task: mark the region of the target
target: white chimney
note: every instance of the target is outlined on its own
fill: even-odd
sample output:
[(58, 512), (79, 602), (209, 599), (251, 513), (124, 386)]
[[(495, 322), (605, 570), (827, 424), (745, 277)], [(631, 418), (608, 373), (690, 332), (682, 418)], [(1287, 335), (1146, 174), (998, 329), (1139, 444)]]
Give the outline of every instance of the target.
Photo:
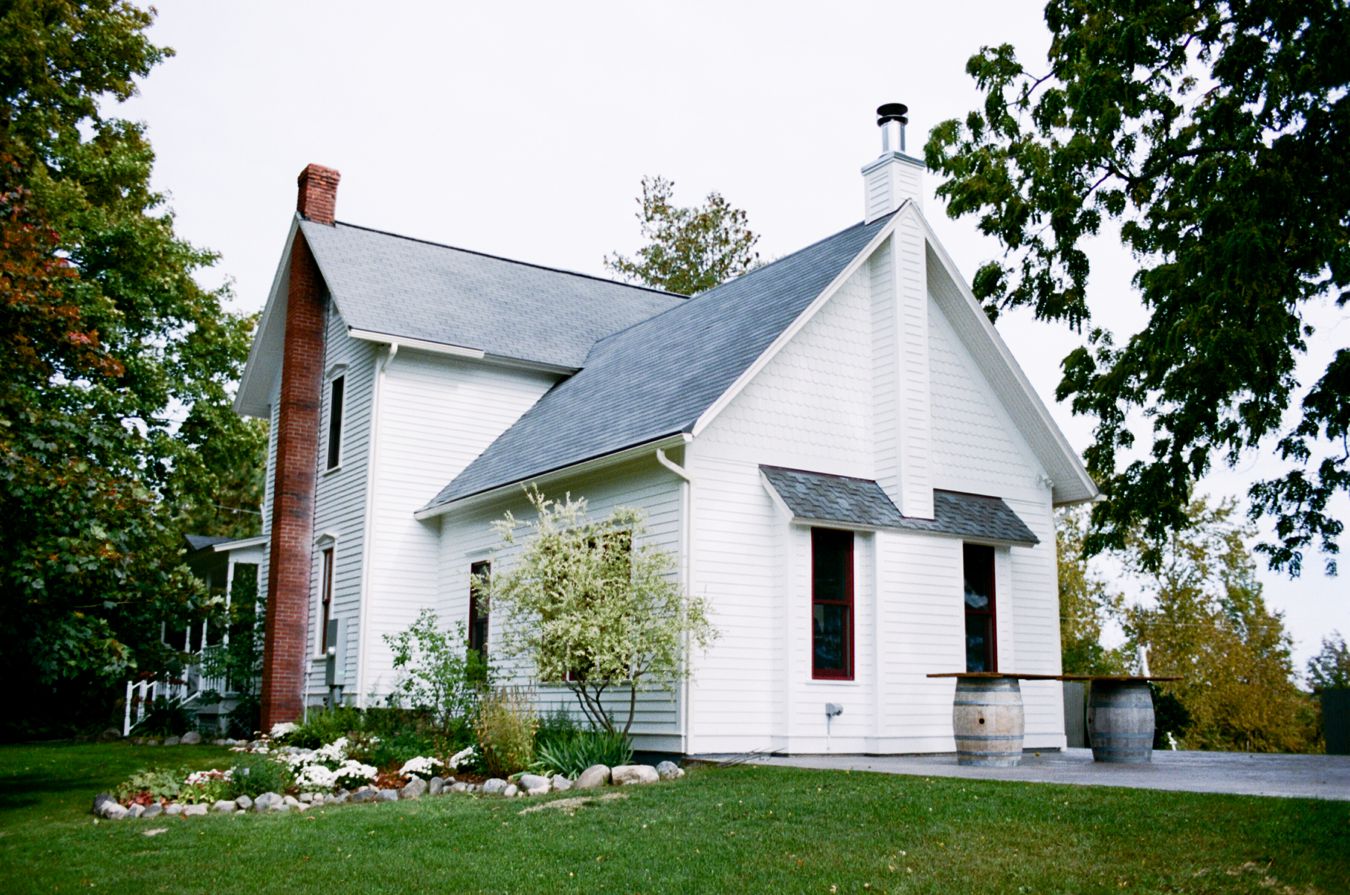
[(887, 103), (877, 109), (877, 122), (882, 134), (882, 152), (879, 157), (862, 168), (865, 190), (865, 222), (869, 222), (895, 211), (907, 198), (922, 206), (923, 174), (925, 167), (922, 161), (906, 153), (907, 106), (899, 103)]

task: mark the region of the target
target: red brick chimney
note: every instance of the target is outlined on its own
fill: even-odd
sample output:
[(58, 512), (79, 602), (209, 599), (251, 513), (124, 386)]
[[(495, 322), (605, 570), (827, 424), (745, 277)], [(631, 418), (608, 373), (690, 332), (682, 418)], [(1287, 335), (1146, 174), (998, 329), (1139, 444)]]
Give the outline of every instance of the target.
[[(273, 496), (261, 713), (263, 731), (279, 722), (295, 720), (303, 712), (304, 680), (310, 653), (308, 629), (315, 488), (317, 472), (323, 366), (326, 289), (320, 272), (302, 233), (297, 232), (290, 259)], [(311, 222), (333, 225), (339, 172), (312, 163), (299, 174), (297, 211)]]

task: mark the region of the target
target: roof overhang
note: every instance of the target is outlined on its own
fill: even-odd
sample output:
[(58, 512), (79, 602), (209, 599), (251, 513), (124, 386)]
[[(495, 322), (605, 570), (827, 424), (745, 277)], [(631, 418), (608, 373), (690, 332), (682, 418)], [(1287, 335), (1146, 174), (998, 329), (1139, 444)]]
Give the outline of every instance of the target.
[(239, 415), (267, 419), (271, 414), (271, 395), (273, 387), (280, 373), (284, 347), (290, 260), (299, 229), (299, 213), (293, 216), (267, 301), (259, 321), (249, 355), (234, 402), (234, 409)]
[(438, 504), (429, 504), (414, 512), (414, 518), (424, 521), (454, 512), (481, 505), (533, 486), (544, 487), (563, 480), (615, 465), (673, 447), (682, 446), (692, 439), (687, 433), (675, 433), (621, 450), (583, 460), (536, 475), (506, 483), (477, 493), (467, 495)]

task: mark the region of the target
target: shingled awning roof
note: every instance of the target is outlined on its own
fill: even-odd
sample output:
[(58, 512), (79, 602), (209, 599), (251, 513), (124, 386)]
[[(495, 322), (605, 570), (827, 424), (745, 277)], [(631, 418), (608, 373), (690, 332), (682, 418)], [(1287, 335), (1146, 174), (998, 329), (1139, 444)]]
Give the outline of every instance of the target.
[(911, 530), (1026, 546), (1036, 545), (1040, 540), (1001, 498), (939, 490), (934, 491), (934, 520), (904, 517), (878, 483), (873, 480), (761, 465), (761, 473), (795, 517), (803, 521), (863, 527)]
[(554, 387), (420, 511), (426, 513), (458, 500), (691, 430), (698, 420), (869, 244), (893, 217), (888, 215), (870, 223), (859, 223), (793, 254), (730, 281), (596, 343), (580, 372)]

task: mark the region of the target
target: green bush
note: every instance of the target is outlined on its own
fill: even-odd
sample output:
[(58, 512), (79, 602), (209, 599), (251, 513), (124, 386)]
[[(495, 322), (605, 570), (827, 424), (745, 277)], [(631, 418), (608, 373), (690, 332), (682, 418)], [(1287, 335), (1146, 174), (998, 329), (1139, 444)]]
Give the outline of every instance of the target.
[(488, 773), (501, 777), (530, 767), (538, 722), (530, 697), (521, 689), (512, 687), (487, 691), (480, 700), (474, 726), (483, 763)]
[(440, 629), (435, 612), (427, 609), (421, 612), (410, 627), (397, 635), (385, 635), (384, 640), (393, 652), (393, 667), (399, 674), (396, 691), (390, 697), (391, 705), (403, 705), (426, 713), (444, 736), (454, 739), (466, 731), (477, 706), (479, 693), (490, 682), (491, 670), (479, 651), (468, 648), (464, 625), (460, 622), (452, 629)]
[(136, 732), (143, 735), (160, 736), (180, 735), (193, 728), (193, 716), (184, 706), (171, 702), (163, 697), (158, 697), (152, 703), (143, 720), (136, 727)]
[(304, 749), (316, 749), (344, 736), (350, 736), (365, 729), (365, 720), (360, 710), (354, 707), (341, 706), (334, 708), (315, 711), (311, 712), (305, 721), (284, 738), (286, 743)]
[(556, 706), (541, 719), (536, 734), (535, 742), (537, 750), (542, 747), (558, 741), (568, 739), (580, 732), (580, 728), (576, 721), (568, 711), (560, 706)]
[(533, 769), (544, 774), (561, 774), (573, 779), (587, 768), (596, 764), (603, 764), (611, 767), (630, 763), (632, 759), (632, 744), (630, 738), (620, 731), (576, 731), (570, 735), (557, 737), (537, 744)]
[(284, 793), (292, 784), (293, 780), (290, 770), (285, 764), (266, 755), (245, 754), (241, 757), (232, 769), (232, 777), (233, 789), (237, 794), (255, 797), (266, 792)]
[(182, 784), (187, 772), (183, 769), (163, 769), (149, 768), (134, 773), (125, 781), (117, 787), (114, 794), (119, 801), (125, 802), (143, 793), (148, 793), (153, 801), (177, 798), (182, 790)]

